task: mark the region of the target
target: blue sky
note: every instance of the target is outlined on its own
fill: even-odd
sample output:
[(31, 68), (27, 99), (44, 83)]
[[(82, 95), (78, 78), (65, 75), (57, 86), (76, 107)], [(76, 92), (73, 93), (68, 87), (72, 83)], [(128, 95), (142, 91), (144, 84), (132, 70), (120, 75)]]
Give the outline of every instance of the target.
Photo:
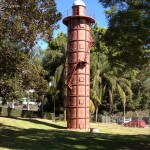
[[(98, 0), (83, 0), (86, 6), (87, 10), (87, 14), (91, 13), (95, 15), (95, 19), (99, 26), (107, 28), (107, 21), (104, 13), (104, 9), (100, 3), (98, 3)], [(57, 9), (57, 10), (63, 14), (64, 14), (65, 11), (72, 9), (73, 2), (76, 0), (54, 0), (56, 1)], [(67, 27), (64, 25), (63, 24), (61, 19), (58, 24), (60, 25), (60, 29), (54, 31), (54, 37), (56, 37), (58, 33), (62, 31), (62, 32), (66, 33), (67, 31)], [(43, 49), (45, 49), (47, 46), (47, 44), (42, 41), (40, 41), (39, 44), (42, 48)]]

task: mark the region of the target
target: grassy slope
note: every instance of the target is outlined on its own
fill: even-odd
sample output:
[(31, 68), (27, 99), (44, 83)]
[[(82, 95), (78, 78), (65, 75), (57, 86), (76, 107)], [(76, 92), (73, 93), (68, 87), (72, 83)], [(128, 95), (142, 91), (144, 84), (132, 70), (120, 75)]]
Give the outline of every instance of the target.
[(19, 119), (0, 118), (0, 122), (4, 123), (0, 130), (0, 150), (43, 150), (69, 150), (78, 149), (83, 150), (81, 149), (96, 150), (98, 149), (103, 150), (150, 150), (150, 128), (143, 128), (145, 129), (137, 128), (129, 128), (111, 124), (91, 124), (91, 127), (95, 127), (100, 129), (100, 134), (93, 134), (86, 131), (71, 131), (65, 129), (66, 124), (63, 122), (56, 122), (56, 123), (46, 120), (42, 120), (38, 119), (34, 120), (24, 119), (25, 120)]

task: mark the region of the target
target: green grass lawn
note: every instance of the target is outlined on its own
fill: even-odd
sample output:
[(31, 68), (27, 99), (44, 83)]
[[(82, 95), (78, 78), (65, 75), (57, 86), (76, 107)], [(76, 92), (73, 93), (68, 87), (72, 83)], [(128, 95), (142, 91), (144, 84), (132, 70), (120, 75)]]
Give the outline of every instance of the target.
[(66, 130), (66, 122), (58, 122), (54, 123), (54, 122), (48, 120), (36, 119), (23, 119), (19, 118), (15, 119), (11, 118), (4, 118), (0, 117), (0, 122), (4, 125), (0, 127), (0, 150), (71, 150), (75, 149), (84, 150), (84, 149), (91, 150), (150, 150), (150, 128), (128, 128), (113, 124), (103, 124), (99, 123), (97, 124), (91, 123), (91, 128), (99, 128), (100, 133), (96, 134), (91, 133), (88, 131), (76, 131)]

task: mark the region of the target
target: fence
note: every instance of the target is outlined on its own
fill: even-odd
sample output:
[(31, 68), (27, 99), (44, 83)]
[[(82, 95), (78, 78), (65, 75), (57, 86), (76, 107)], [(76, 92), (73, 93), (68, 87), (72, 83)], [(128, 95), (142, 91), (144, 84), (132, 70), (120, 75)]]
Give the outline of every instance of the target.
[[(146, 116), (147, 117), (134, 117), (136, 116), (126, 117), (125, 118), (118, 116), (110, 116), (98, 115), (97, 122), (104, 123), (114, 123), (122, 126), (129, 127), (139, 127), (143, 128), (146, 127), (150, 127), (150, 117)], [(91, 122), (95, 122), (95, 117), (93, 114), (91, 117)]]
[[(73, 12), (72, 9), (71, 9), (64, 11), (62, 14), (62, 19), (64, 19), (66, 17), (72, 16)], [(94, 19), (95, 19), (95, 13), (91, 10), (86, 10), (86, 16), (88, 16)], [(79, 9), (78, 11), (74, 11), (75, 14), (78, 14), (79, 13)], [(83, 14), (84, 14), (84, 11), (81, 11), (80, 9), (80, 13)]]

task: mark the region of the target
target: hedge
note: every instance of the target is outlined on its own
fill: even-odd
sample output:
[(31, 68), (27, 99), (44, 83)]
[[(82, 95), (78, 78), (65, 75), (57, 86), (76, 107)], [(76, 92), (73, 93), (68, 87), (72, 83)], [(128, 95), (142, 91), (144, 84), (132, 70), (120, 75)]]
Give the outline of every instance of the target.
[(43, 119), (53, 120), (54, 118), (54, 113), (44, 112), (43, 113)]
[[(31, 118), (39, 118), (37, 117), (41, 116), (39, 112), (38, 111), (24, 110), (15, 109), (0, 107), (0, 116), (7, 117), (16, 117)], [(43, 119), (54, 120), (54, 113), (47, 112), (43, 112), (43, 117), (42, 117)], [(64, 115), (62, 114), (57, 114), (55, 119), (58, 120), (62, 120), (64, 119)]]
[(26, 118), (27, 117), (32, 117), (30, 118), (34, 117), (38, 117), (38, 116), (37, 112), (33, 111), (15, 109), (8, 108), (0, 107), (0, 116), (7, 117), (22, 117)]

